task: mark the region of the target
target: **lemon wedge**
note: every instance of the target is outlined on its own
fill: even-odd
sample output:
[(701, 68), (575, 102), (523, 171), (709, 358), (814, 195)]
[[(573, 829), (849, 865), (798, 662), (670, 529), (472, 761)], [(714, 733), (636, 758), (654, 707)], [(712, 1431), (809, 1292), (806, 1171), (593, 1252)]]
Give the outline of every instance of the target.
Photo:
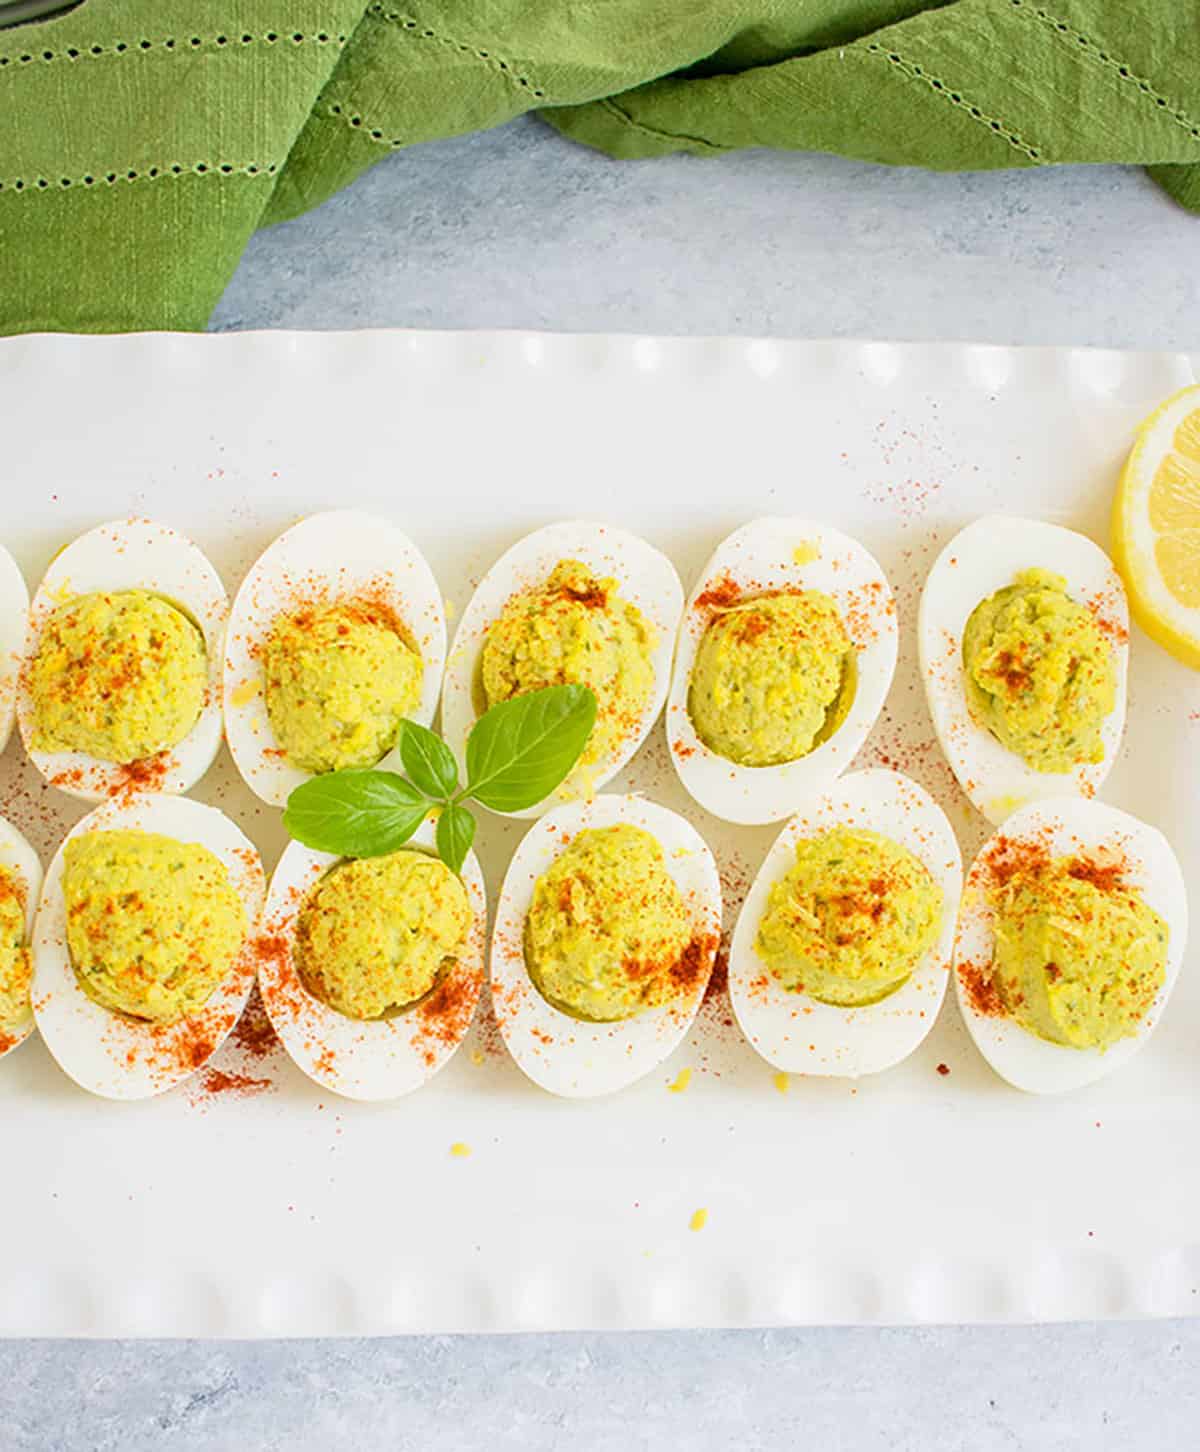
[(1137, 440), (1122, 471), (1114, 504), (1112, 528), (1114, 558), (1126, 584), (1134, 616), (1145, 631), (1175, 657), (1200, 670), (1200, 384), (1175, 393), (1139, 426)]

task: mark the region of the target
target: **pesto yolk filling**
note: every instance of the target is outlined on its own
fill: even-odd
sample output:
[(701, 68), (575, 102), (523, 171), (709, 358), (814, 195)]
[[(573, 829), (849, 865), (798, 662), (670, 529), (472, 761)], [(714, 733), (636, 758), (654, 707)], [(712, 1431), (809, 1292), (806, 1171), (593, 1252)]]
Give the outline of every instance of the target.
[(1076, 857), (1064, 857), (1016, 873), (988, 892), (996, 917), (992, 979), (1007, 1013), (1028, 1031), (1050, 1042), (1077, 1049), (1104, 1048), (1137, 1032), (1165, 980), (1169, 926), (1117, 872)]
[(578, 1018), (598, 1022), (622, 1020), (674, 1000), (690, 986), (689, 952), (692, 936), (688, 915), (677, 884), (668, 872), (660, 843), (649, 833), (629, 823), (580, 831), (535, 884), (525, 926), (525, 963), (535, 987), (552, 1005)]
[(1116, 675), (1111, 650), (1089, 609), (1066, 594), (1066, 579), (1043, 569), (1019, 572), (1014, 582), (981, 601), (969, 618), (963, 635), (963, 659), (968, 707), (975, 720), (1035, 770), (1049, 773), (1066, 772), (1079, 763), (1099, 763), (1105, 755), (1100, 730), (1116, 704)]
[(489, 629), (482, 653), (482, 688), (487, 707), (538, 689), (561, 684), (582, 684), (591, 688), (597, 699), (597, 720), (576, 770), (611, 757), (638, 726), (653, 691), (655, 633), (636, 606), (620, 597), (615, 579), (598, 579), (579, 561), (563, 560), (557, 564), (545, 583), (514, 594)]
[(26, 923), (24, 893), (21, 884), (14, 874), (0, 867), (0, 1038), (24, 1029), (31, 1017), (30, 992), (32, 965), (25, 930)]
[(755, 941), (756, 952), (783, 987), (838, 1006), (858, 1006), (875, 1002), (900, 988), (938, 938), (943, 902), (941, 889), (915, 854), (888, 837), (870, 830), (840, 828), (797, 842), (793, 867), (772, 886)]
[(415, 1004), (432, 990), (464, 948), (473, 915), (462, 880), (440, 860), (417, 850), (402, 850), (384, 856), (347, 861), (333, 868), (311, 891), (298, 917), (294, 953), (298, 973), (306, 989), (334, 1010), (354, 1019), (377, 1019)]
[(86, 994), (108, 1010), (155, 1022), (171, 1023), (201, 1009), (229, 972), (241, 950), (248, 929), (244, 907), (221, 860), (205, 846), (135, 829), (88, 832), (66, 843), (63, 882), (69, 955), (79, 983)]
[(199, 628), (178, 608), (162, 597), (140, 590), (86, 594), (61, 604), (47, 619), (32, 663), (29, 683), (35, 714), (33, 746), (42, 751), (79, 751), (104, 761), (127, 765), (175, 746), (192, 730), (204, 705), (207, 677), (205, 642)]
[(751, 598), (720, 610), (700, 640), (690, 680), (689, 711), (698, 736), (711, 751), (743, 766), (758, 767), (777, 765), (805, 756), (842, 721), (852, 696), (854, 649), (833, 599), (820, 591), (806, 590)]
[(265, 701), (272, 730), (290, 765), (317, 774), (345, 768), (373, 766), (394, 746), (401, 721), (420, 705), (423, 669), (419, 654), (409, 645), (391, 611), (368, 602), (350, 601), (319, 608), (304, 609), (276, 619), (264, 650)]

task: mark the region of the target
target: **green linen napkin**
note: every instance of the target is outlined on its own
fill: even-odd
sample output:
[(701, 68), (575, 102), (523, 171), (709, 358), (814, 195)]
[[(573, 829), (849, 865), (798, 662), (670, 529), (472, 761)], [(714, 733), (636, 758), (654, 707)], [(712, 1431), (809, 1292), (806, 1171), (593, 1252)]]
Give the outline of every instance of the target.
[(984, 169), (1066, 162), (1141, 162), (1182, 205), (1200, 211), (1200, 0), (647, 0), (192, 0), (186, 7), (153, 0), (89, 0), (61, 18), (0, 31), (0, 331), (203, 327), (253, 231), (320, 203), (381, 157), (414, 143), (488, 127), (534, 109), (567, 136), (627, 159), (684, 151), (706, 156), (751, 146), (820, 150), (877, 162), (951, 169)]

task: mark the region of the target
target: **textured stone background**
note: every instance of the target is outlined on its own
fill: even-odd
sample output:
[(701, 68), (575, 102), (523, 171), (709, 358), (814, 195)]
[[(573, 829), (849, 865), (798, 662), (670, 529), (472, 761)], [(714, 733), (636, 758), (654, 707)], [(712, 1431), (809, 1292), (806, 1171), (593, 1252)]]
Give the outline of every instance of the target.
[[(572, 146), (532, 119), (491, 134), (397, 153), (317, 213), (257, 238), (213, 320), (214, 328), (490, 327), (936, 339), (1200, 349), (1200, 221), (1171, 206), (1141, 174), (1110, 168), (945, 177), (877, 169), (820, 157), (769, 155), (615, 163)], [(639, 1449), (798, 1448), (991, 1452), (1006, 1447), (1189, 1450), (1200, 1444), (1200, 1322), (1009, 1329), (850, 1330), (239, 1344), (0, 1342), (0, 1449), (9, 1452), (176, 1452), (234, 1448), (241, 1452), (330, 1452), (342, 1448), (427, 1452), (469, 1448), (635, 1452)]]

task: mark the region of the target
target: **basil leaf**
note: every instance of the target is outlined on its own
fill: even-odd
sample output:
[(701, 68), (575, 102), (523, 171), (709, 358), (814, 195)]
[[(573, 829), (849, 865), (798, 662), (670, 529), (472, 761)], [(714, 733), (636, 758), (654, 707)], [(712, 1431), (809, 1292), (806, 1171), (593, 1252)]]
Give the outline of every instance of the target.
[(317, 776), (295, 788), (289, 796), (282, 821), (289, 835), (308, 847), (346, 857), (374, 857), (396, 850), (411, 838), (433, 805), (415, 787), (396, 773), (376, 770), (347, 770)]
[(495, 811), (519, 811), (541, 802), (568, 776), (585, 747), (596, 719), (597, 701), (590, 687), (573, 684), (541, 689), (493, 706), (478, 719), (467, 740), (468, 795)]
[(427, 796), (437, 799), (447, 799), (454, 794), (458, 781), (458, 767), (452, 751), (435, 733), (415, 721), (406, 720), (401, 723), (399, 738), (399, 751), (405, 772), (413, 784)]
[(436, 830), (436, 840), (439, 856), (456, 874), (460, 873), (467, 854), (472, 844), (476, 828), (475, 819), (468, 809), (458, 804), (450, 804), (442, 811), (438, 819)]

